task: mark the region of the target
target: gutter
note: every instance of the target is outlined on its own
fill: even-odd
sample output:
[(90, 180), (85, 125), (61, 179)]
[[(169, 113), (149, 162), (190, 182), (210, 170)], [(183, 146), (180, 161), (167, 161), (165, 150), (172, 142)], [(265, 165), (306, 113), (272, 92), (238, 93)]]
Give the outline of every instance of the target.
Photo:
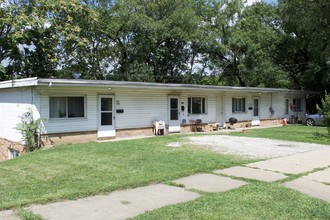
[(282, 92), (289, 93), (309, 93), (305, 91), (284, 89), (270, 88), (248, 87), (241, 87), (219, 86), (196, 85), (192, 84), (176, 84), (154, 83), (135, 82), (119, 81), (94, 80), (78, 80), (56, 79), (38, 79), (38, 85), (43, 86), (50, 86), (48, 85), (57, 86), (77, 86), (100, 87), (107, 87), (120, 88), (124, 87), (129, 88), (152, 89), (156, 89), (189, 90), (212, 91), (231, 91), (235, 92), (239, 91), (244, 92), (253, 92), (260, 93), (258, 92), (269, 93), (277, 93), (275, 92), (284, 93)]
[(12, 80), (0, 82), (0, 89), (3, 88), (30, 87), (28, 86), (45, 86), (49, 87), (53, 86), (74, 87), (86, 86), (87, 87), (99, 87), (103, 88), (105, 87), (122, 88), (151, 89), (158, 89), (181, 90), (192, 90), (203, 91), (226, 92), (235, 92), (266, 93), (303, 93), (307, 95), (318, 94), (318, 93), (311, 91), (294, 90), (274, 88), (245, 87), (219, 86), (198, 85), (192, 84), (176, 84), (154, 83), (136, 82), (118, 81), (96, 80), (69, 79), (56, 79), (28, 78), (26, 79)]

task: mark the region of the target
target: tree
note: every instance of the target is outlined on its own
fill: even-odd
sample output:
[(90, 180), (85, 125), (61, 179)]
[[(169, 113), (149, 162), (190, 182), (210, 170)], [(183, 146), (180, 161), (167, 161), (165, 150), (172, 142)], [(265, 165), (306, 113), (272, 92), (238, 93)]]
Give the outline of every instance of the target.
[(287, 79), (281, 69), (274, 65), (272, 56), (276, 48), (277, 43), (280, 38), (280, 30), (278, 26), (278, 22), (279, 18), (275, 7), (264, 3), (257, 3), (250, 6), (244, 6), (243, 1), (237, 0), (233, 1), (220, 1), (210, 8), (209, 17), (210, 22), (205, 29), (207, 38), (201, 44), (201, 51), (208, 54), (208, 68), (212, 70), (213, 78), (218, 81), (218, 84), (238, 86), (251, 86), (274, 87), (287, 87)]
[(330, 136), (330, 94), (327, 94), (327, 91), (325, 91), (325, 97), (321, 99), (321, 106), (318, 106), (317, 104), (317, 109), (321, 115), (322, 113), (324, 117), (324, 122), (325, 126), (327, 126), (328, 135)]
[(73, 22), (73, 18), (78, 18), (81, 20), (93, 20), (92, 11), (91, 9), (77, 0), (72, 1), (38, 0), (8, 0), (10, 1), (1, 0), (1, 11), (5, 15), (0, 18), (1, 35), (0, 54), (1, 61), (6, 60), (10, 63), (6, 69), (6, 75), (17, 78), (22, 77), (32, 77), (30, 76), (48, 77), (56, 75), (58, 69), (65, 59), (73, 55), (70, 50), (62, 46), (67, 42), (71, 41), (78, 42), (81, 46), (86, 43), (85, 39), (82, 39), (79, 33), (82, 28), (78, 25), (84, 22)]
[(180, 79), (182, 75), (189, 71), (188, 66), (192, 51), (189, 44), (194, 40), (200, 21), (194, 10), (195, 1), (189, 0), (165, 0), (146, 1), (138, 0), (125, 0), (123, 1), (117, 1), (113, 8), (110, 9), (108, 17), (113, 21), (106, 28), (114, 43), (112, 49), (113, 53), (111, 58), (113, 62), (113, 69), (111, 78), (123, 80), (151, 81), (164, 82), (174, 82)]
[(330, 27), (329, 23), (330, 19), (330, 14), (328, 13), (330, 9), (330, 2), (326, 0), (320, 0), (316, 1), (310, 0), (306, 1), (294, 0), (280, 0), (279, 3), (281, 19), (282, 21), (281, 26), (283, 30), (283, 37), (282, 42), (278, 45), (277, 60), (277, 64), (283, 67), (283, 68), (288, 74), (293, 84), (292, 88), (313, 90), (322, 91), (330, 87)]

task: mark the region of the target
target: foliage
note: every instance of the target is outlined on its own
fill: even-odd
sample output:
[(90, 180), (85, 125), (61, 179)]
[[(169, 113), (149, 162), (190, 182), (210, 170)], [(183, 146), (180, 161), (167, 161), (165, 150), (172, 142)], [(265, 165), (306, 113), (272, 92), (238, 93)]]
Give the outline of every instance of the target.
[(41, 118), (34, 120), (32, 115), (32, 111), (30, 111), (28, 115), (31, 115), (28, 117), (32, 117), (29, 119), (23, 119), (24, 116), (20, 117), (22, 118), (22, 123), (17, 124), (16, 129), (20, 131), (23, 137), (22, 136), (22, 141), (24, 144), (24, 149), (26, 152), (30, 152), (40, 148), (41, 144), (38, 139), (40, 134), (40, 128), (42, 123), (42, 119)]
[(276, 64), (281, 65), (291, 79), (293, 88), (315, 90), (321, 92), (330, 87), (330, 28), (329, 24), (330, 16), (328, 12), (330, 9), (330, 4), (329, 0), (311, 1), (306, 2), (298, 0), (280, 0), (280, 15), (282, 19), (282, 23), (283, 35), (282, 42), (278, 45), (278, 49), (276, 55)]
[(322, 113), (324, 117), (324, 123), (327, 128), (329, 137), (330, 135), (330, 94), (327, 94), (326, 90), (325, 92), (325, 97), (321, 99), (322, 104), (320, 105), (322, 106), (317, 105), (317, 109), (321, 115)]
[(247, 6), (245, 0), (156, 0), (152, 1), (134, 0), (87, 0), (83, 1), (45, 0), (0, 0), (0, 61), (7, 61), (8, 65), (0, 76), (2, 80), (35, 76), (44, 77), (71, 78), (78, 75), (82, 78), (156, 82), (162, 82), (263, 87), (275, 87), (323, 91), (330, 87), (330, 29), (328, 24), (329, 18), (330, 3), (326, 0), (304, 2), (299, 0), (279, 0), (278, 6), (259, 2)]
[(16, 215), (22, 220), (43, 220), (43, 218), (39, 215), (34, 214), (32, 211), (26, 210), (22, 208), (20, 208), (20, 209), (16, 211)]

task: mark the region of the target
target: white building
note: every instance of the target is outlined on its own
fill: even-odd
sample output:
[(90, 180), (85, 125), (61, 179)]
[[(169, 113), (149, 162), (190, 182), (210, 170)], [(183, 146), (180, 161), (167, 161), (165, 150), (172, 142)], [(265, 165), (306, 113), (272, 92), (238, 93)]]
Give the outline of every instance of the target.
[[(0, 82), (0, 159), (8, 158), (8, 146), (11, 150), (15, 142), (21, 142), (22, 136), (15, 126), (21, 122), (21, 116), (25, 113), (31, 111), (34, 119), (43, 118), (42, 141), (46, 144), (95, 141), (99, 139), (103, 139), (137, 135), (152, 135), (152, 121), (156, 119), (165, 121), (169, 132), (183, 132), (190, 131), (192, 125), (196, 119), (201, 119), (203, 123), (218, 123), (222, 125), (232, 117), (237, 118), (239, 122), (252, 122), (253, 126), (269, 122), (273, 123), (283, 117), (288, 118), (295, 114), (305, 114), (306, 93), (294, 90), (267, 88), (214, 86), (196, 85), (149, 83), (114, 81), (84, 80), (48, 79), (29, 78), (25, 79)], [(295, 103), (295, 112), (290, 111), (290, 103)]]

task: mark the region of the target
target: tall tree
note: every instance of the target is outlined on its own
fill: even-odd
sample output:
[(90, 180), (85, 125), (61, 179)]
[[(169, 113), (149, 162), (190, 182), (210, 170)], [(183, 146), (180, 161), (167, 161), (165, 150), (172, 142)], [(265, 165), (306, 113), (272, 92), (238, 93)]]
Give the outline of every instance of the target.
[(7, 75), (15, 75), (15, 77), (29, 77), (33, 76), (46, 77), (54, 76), (58, 67), (62, 64), (63, 59), (61, 56), (63, 50), (62, 43), (69, 41), (77, 41), (81, 44), (85, 44), (84, 39), (80, 38), (79, 33), (81, 29), (77, 24), (72, 22), (72, 17), (80, 15), (80, 19), (90, 19), (91, 10), (87, 6), (76, 0), (74, 1), (36, 0), (15, 0), (3, 1), (1, 9), (5, 14), (0, 20), (0, 24), (3, 28), (1, 33), (2, 37), (0, 52), (1, 52), (1, 61), (6, 59), (9, 63), (6, 69)]
[(122, 1), (117, 1), (115, 5), (110, 11), (110, 17), (114, 22), (109, 24), (113, 27), (109, 29), (114, 42), (113, 54), (114, 62), (113, 77), (118, 79), (131, 80), (155, 81), (160, 82), (172, 82), (180, 79), (182, 74), (190, 70), (187, 64), (191, 55), (190, 42), (194, 39), (196, 31), (200, 22), (193, 8), (195, 2), (191, 0), (156, 0), (152, 1), (134, 0), (124, 0)]
[(323, 91), (330, 87), (330, 2), (327, 0), (320, 0), (316, 1), (310, 0), (306, 1), (292, 0), (279, 0), (282, 20), (282, 27), (284, 31), (284, 35), (282, 43), (279, 46), (277, 56), (277, 63), (283, 67), (288, 73), (292, 81), (295, 88), (302, 89), (307, 89), (319, 91)]

